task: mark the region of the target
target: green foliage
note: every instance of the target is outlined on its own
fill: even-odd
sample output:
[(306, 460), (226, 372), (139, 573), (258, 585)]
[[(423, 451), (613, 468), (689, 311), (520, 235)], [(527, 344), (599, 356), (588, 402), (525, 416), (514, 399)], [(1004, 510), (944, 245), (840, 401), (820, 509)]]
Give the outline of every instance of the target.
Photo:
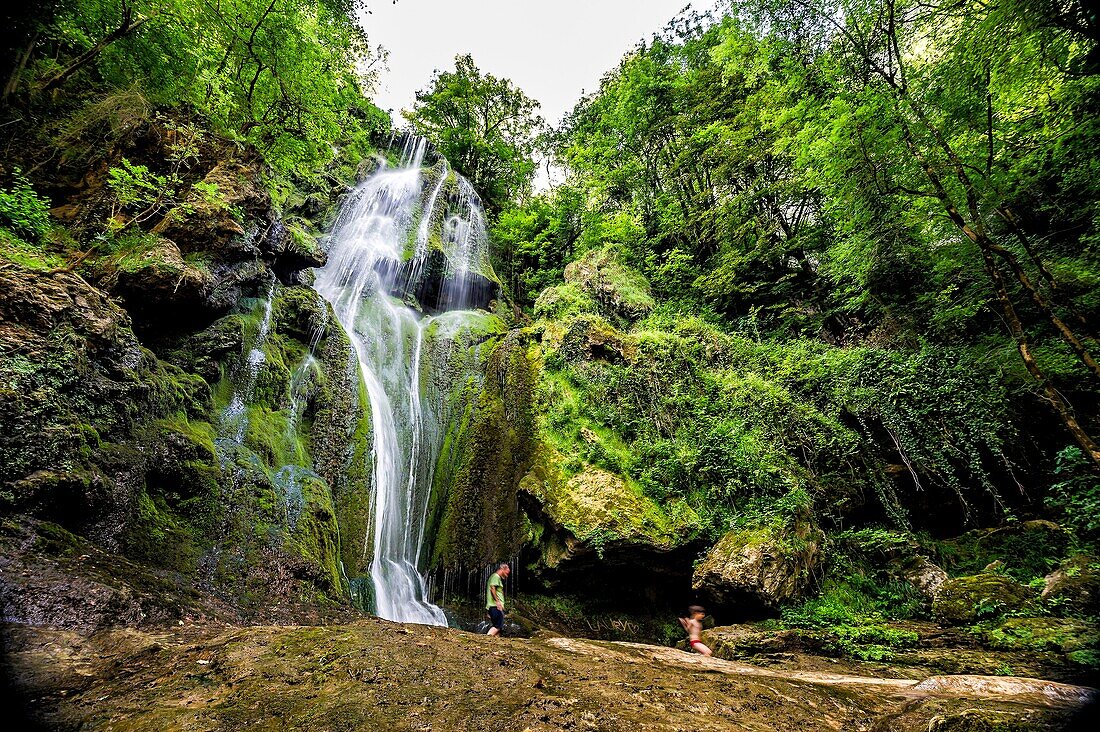
[(952, 539), (937, 541), (932, 544), (939, 562), (951, 575), (968, 575), (978, 573), (991, 564), (1002, 568), (1003, 573), (1021, 582), (1027, 583), (1043, 577), (1055, 568), (1066, 557), (1070, 547), (1071, 538), (1067, 531), (1045, 522), (1023, 522), (992, 530), (975, 530)]
[[(334, 158), (333, 142), (341, 142), (361, 157), (366, 153), (362, 144), (389, 127), (388, 118), (365, 98), (384, 53), (370, 47), (354, 16), (362, 4), (357, 0), (276, 0), (225, 0), (215, 8), (190, 0), (71, 0), (55, 5), (51, 13), (19, 15), (16, 31), (50, 38), (50, 53), (31, 53), (22, 78), (23, 93), (54, 89), (71, 91), (82, 87), (109, 92), (106, 99), (135, 100), (159, 108), (171, 107), (195, 110), (218, 134), (255, 146), (279, 177), (303, 179), (315, 174)], [(101, 106), (92, 116), (110, 120), (116, 130), (134, 119), (134, 104), (118, 105)], [(113, 90), (129, 90), (123, 94), (109, 94)]]
[(49, 205), (47, 200), (38, 195), (18, 168), (14, 171), (14, 179), (11, 188), (0, 187), (0, 227), (5, 227), (18, 237), (29, 243), (38, 243), (46, 234), (51, 226), (48, 211)]
[(1100, 482), (1077, 446), (1068, 446), (1056, 456), (1055, 480), (1045, 500), (1047, 507), (1055, 513), (1065, 525), (1073, 527), (1083, 539), (1094, 543), (1100, 540)]
[(814, 636), (826, 652), (872, 661), (890, 660), (894, 650), (914, 646), (918, 639), (917, 633), (908, 629), (892, 627), (884, 623), (885, 618), (880, 611), (881, 606), (866, 595), (845, 585), (836, 585), (820, 597), (806, 602), (802, 606), (783, 608), (780, 624), (784, 627), (816, 631)]
[[(808, 467), (818, 480), (845, 481), (814, 462), (879, 463), (879, 470), (855, 469), (895, 523), (906, 524), (914, 495), (931, 489), (959, 506), (964, 523), (1007, 513), (1016, 485), (1040, 479), (1019, 432), (1034, 410), (1029, 391), (1056, 387), (1084, 410), (1082, 424), (1093, 424), (1092, 381), (1053, 327), (1053, 313), (1084, 339), (1079, 319), (1097, 317), (1099, 194), (1093, 151), (1100, 131), (1090, 110), (1097, 98), (1096, 40), (1071, 23), (1053, 23), (1030, 1), (965, 10), (948, 2), (916, 7), (907, 0), (879, 2), (763, 0), (730, 5), (722, 17), (685, 13), (605, 75), (597, 92), (581, 100), (553, 137), (556, 155), (571, 173), (566, 184), (503, 215), (493, 237), (513, 294), (523, 306), (535, 305), (533, 290), (603, 245), (614, 241), (623, 262), (648, 277), (659, 308), (717, 313), (724, 331), (742, 333), (761, 345), (735, 379), (707, 374), (735, 411), (756, 407), (760, 422), (710, 419), (707, 405), (682, 392), (667, 400), (637, 395), (623, 422), (665, 421), (636, 443), (648, 490), (688, 494), (699, 484), (743, 480), (778, 495)], [(536, 316), (569, 318), (588, 304), (549, 288)], [(648, 391), (673, 396), (678, 373), (701, 374), (663, 357)], [(1006, 306), (1021, 319), (1014, 339), (1023, 338), (1043, 377), (1026, 371), (1007, 329)], [(692, 437), (675, 435), (681, 411), (700, 418)], [(796, 447), (766, 432), (790, 435), (816, 420)], [(588, 369), (611, 383), (623, 383), (613, 367)], [(797, 468), (778, 455), (790, 449), (806, 451)], [(1056, 450), (1043, 426), (1039, 450)], [(633, 424), (623, 424), (626, 444), (634, 444)], [(897, 23), (881, 24), (879, 11), (894, 13)], [(807, 402), (833, 424), (809, 417)], [(654, 357), (643, 344), (636, 362)], [(847, 348), (823, 350), (820, 340)]]
[[(821, 515), (841, 519), (869, 499), (853, 491), (854, 484), (871, 487), (884, 517), (903, 527), (908, 521), (903, 505), (932, 489), (966, 513), (972, 504), (998, 498), (994, 477), (1013, 434), (997, 375), (962, 350), (931, 347), (908, 353), (866, 348), (843, 349), (810, 342), (772, 343), (727, 333), (703, 320), (664, 305), (624, 334), (586, 313), (594, 302), (571, 284), (545, 290), (537, 312), (562, 318), (561, 322), (544, 322), (547, 375), (542, 384), (543, 422), (549, 438), (568, 459), (587, 462), (634, 479), (657, 501), (686, 500), (718, 534), (740, 518), (780, 510), (785, 500), (808, 502)], [(878, 442), (905, 472), (902, 482), (884, 475), (879, 458), (865, 447)]]
[(471, 181), (489, 211), (498, 212), (510, 201), (518, 199), (529, 187), (535, 168), (533, 157), (537, 138), (544, 121), (536, 113), (539, 103), (528, 97), (509, 80), (482, 73), (469, 54), (455, 57), (455, 71), (437, 71), (428, 89), (417, 92), (414, 108), (402, 112), (416, 131), (432, 141), (440, 153)]

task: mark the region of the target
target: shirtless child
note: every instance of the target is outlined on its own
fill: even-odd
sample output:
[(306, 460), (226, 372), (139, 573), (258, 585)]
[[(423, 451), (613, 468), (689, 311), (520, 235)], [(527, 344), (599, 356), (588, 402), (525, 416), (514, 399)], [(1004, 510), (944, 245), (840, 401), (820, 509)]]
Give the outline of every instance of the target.
[(705, 616), (705, 611), (703, 607), (697, 605), (693, 605), (688, 608), (688, 617), (683, 617), (679, 618), (681, 624), (687, 632), (689, 637), (688, 641), (690, 646), (700, 653), (706, 656), (712, 656), (712, 650), (701, 642), (702, 621)]

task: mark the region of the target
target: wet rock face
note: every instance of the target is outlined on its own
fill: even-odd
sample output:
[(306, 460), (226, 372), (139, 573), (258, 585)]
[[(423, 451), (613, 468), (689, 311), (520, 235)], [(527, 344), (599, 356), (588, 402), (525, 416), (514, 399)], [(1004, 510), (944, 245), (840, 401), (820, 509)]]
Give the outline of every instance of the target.
[[(154, 357), (142, 348), (130, 329), (127, 313), (75, 274), (42, 275), (9, 264), (0, 273), (0, 392), (0, 505), (9, 511), (33, 512), (90, 532), (108, 545), (117, 544), (120, 526), (127, 511), (133, 484), (141, 479), (138, 456), (117, 446), (109, 453), (102, 443), (123, 439), (148, 406), (148, 397), (167, 374), (158, 374)], [(168, 377), (164, 396), (165, 406), (171, 406), (178, 397), (170, 387), (182, 385)]]
[(788, 530), (765, 527), (756, 529), (731, 531), (718, 542), (695, 569), (692, 587), (720, 604), (730, 606), (747, 604), (751, 607), (775, 610), (780, 604), (803, 597), (812, 585), (812, 573), (822, 559), (820, 550), (824, 537), (823, 531), (808, 522), (799, 520)]
[(430, 250), (426, 256), (402, 261), (388, 259), (377, 261), (375, 268), (382, 282), (389, 283), (389, 295), (405, 300), (426, 314), (437, 314), (445, 311), (472, 309), (489, 310), (491, 304), (499, 295), (500, 287), (497, 282), (474, 270), (462, 271), (451, 271), (446, 255), (440, 250)]
[(933, 605), (933, 612), (937, 620), (943, 625), (962, 625), (972, 623), (983, 618), (998, 616), (1010, 611), (1028, 609), (1033, 602), (1035, 593), (1012, 578), (992, 572), (984, 572), (979, 574), (950, 579), (942, 584)]

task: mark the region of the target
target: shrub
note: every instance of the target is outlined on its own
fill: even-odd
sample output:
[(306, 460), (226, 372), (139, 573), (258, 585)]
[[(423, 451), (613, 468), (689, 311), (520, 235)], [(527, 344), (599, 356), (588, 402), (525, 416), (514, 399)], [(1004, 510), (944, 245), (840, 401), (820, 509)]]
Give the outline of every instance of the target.
[(1058, 515), (1062, 523), (1075, 529), (1080, 537), (1095, 544), (1100, 538), (1100, 481), (1092, 471), (1081, 450), (1074, 446), (1070, 446), (1057, 453), (1055, 472), (1058, 481), (1052, 485), (1045, 502), (1048, 509)]
[(50, 228), (48, 200), (38, 195), (19, 169), (15, 169), (14, 180), (11, 188), (0, 188), (0, 226), (4, 226), (21, 238), (35, 244), (42, 239)]

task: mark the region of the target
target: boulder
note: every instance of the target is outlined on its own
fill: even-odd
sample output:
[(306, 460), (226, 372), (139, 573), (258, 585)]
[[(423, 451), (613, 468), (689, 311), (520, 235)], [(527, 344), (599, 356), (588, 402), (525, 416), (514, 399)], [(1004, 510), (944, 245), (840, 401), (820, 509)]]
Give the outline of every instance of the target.
[(616, 248), (608, 246), (589, 252), (566, 267), (564, 274), (565, 281), (587, 294), (598, 304), (602, 313), (608, 318), (630, 322), (644, 317), (652, 311), (655, 303), (649, 283), (641, 273), (621, 263)]
[(1031, 609), (1035, 594), (1028, 588), (1010, 577), (990, 572), (950, 579), (941, 584), (933, 605), (933, 614), (942, 625), (966, 625), (980, 620), (1001, 616), (1008, 612)]
[(735, 530), (728, 533), (711, 549), (694, 571), (692, 587), (722, 605), (732, 605), (746, 602), (774, 610), (781, 604), (804, 596), (812, 584), (813, 572), (820, 562), (824, 533), (806, 519), (798, 519), (789, 527), (766, 526), (753, 529)]
[(548, 287), (539, 294), (534, 305), (534, 313), (537, 318), (558, 319), (558, 320), (582, 314), (597, 314), (599, 309), (596, 303), (589, 294), (572, 282), (560, 285)]
[(538, 448), (532, 469), (520, 482), (520, 489), (528, 498), (528, 513), (542, 524), (538, 539), (541, 563), (550, 571), (581, 569), (594, 565), (615, 565), (645, 566), (647, 572), (659, 572), (658, 561), (648, 565), (642, 557), (666, 557), (693, 544), (698, 534), (699, 518), (686, 504), (678, 503), (663, 508), (621, 476), (588, 464), (576, 475), (567, 477), (562, 467), (565, 457), (549, 446), (542, 443)]
[(1100, 613), (1100, 562), (1093, 555), (1081, 554), (1069, 558), (1057, 569), (1045, 577), (1041, 598), (1045, 601), (1063, 607), (1071, 612), (1087, 615), (1095, 615)]
[(917, 556), (906, 564), (901, 571), (902, 577), (917, 589), (926, 599), (934, 601), (943, 585), (949, 578), (946, 572), (927, 557), (923, 556)]
[(620, 363), (632, 361), (635, 349), (630, 341), (598, 315), (580, 315), (566, 323), (557, 348), (562, 357), (569, 362), (590, 361), (604, 361), (610, 363)]
[(271, 268), (283, 282), (293, 284), (302, 281), (297, 275), (304, 270), (317, 267), (323, 267), (327, 261), (327, 254), (321, 247), (317, 239), (303, 222), (295, 221), (290, 222), (276, 221), (268, 232), (265, 248), (276, 255)]
[(205, 309), (207, 301), (217, 285), (215, 279), (209, 270), (186, 261), (176, 243), (166, 238), (153, 235), (143, 245), (128, 252), (117, 263), (111, 292), (123, 298), (140, 323), (156, 320), (164, 313), (149, 312), (162, 310), (186, 312), (198, 308)]
[(221, 160), (203, 179), (203, 186), (193, 188), (182, 205), (170, 210), (152, 230), (177, 243), (182, 251), (210, 251), (229, 261), (259, 255), (259, 231), (247, 231), (241, 221), (266, 221), (272, 204), (258, 169), (233, 160)]
[[(544, 445), (540, 450), (535, 470), (523, 479), (520, 488), (538, 499), (547, 518), (556, 526), (566, 529), (570, 536), (553, 552), (542, 557), (548, 566), (556, 567), (582, 554), (601, 553), (616, 546), (646, 547), (652, 549), (669, 550), (694, 537), (698, 518), (685, 505), (683, 515), (671, 517), (657, 504), (616, 474), (590, 465), (585, 465), (581, 472), (564, 481), (556, 464), (562, 458)], [(553, 466), (545, 465), (548, 459), (554, 462)]]

